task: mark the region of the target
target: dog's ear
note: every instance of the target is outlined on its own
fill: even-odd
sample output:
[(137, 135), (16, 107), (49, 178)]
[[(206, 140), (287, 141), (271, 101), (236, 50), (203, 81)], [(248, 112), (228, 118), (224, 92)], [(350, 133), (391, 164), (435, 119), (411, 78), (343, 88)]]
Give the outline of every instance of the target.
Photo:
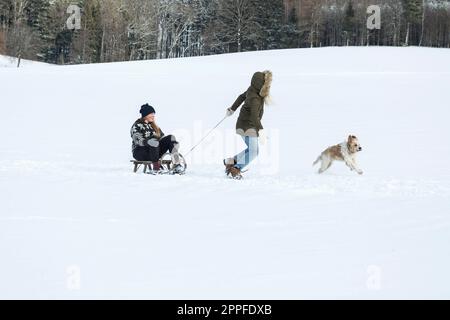
[(348, 138), (348, 142), (349, 142), (353, 139), (353, 135), (349, 135)]

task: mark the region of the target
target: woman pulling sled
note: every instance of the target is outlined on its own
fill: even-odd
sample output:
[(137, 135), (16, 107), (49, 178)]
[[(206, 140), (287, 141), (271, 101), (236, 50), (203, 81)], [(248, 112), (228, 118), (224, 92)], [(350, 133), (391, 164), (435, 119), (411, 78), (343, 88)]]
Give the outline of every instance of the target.
[(263, 132), (263, 127), (261, 122), (264, 112), (264, 105), (269, 100), (270, 94), (270, 89), (272, 81), (272, 71), (265, 71), (263, 72), (257, 72), (253, 75), (250, 86), (247, 91), (240, 95), (234, 103), (226, 112), (227, 116), (232, 116), (237, 109), (244, 103), (241, 109), (236, 126), (236, 133), (241, 136), (247, 147), (245, 150), (231, 158), (224, 159), (226, 175), (234, 179), (242, 179), (242, 170), (246, 167), (258, 156), (259, 150), (258, 140), (264, 142), (265, 136)]

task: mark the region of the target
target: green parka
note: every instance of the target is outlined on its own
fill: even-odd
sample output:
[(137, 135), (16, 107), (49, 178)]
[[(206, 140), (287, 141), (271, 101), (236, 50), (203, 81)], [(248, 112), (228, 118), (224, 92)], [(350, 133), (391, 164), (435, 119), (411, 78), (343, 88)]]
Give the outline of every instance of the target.
[(237, 134), (244, 136), (259, 136), (259, 131), (263, 129), (261, 122), (264, 112), (264, 108), (265, 98), (269, 96), (272, 79), (272, 73), (268, 70), (263, 72), (257, 72), (253, 75), (250, 86), (247, 91), (239, 96), (230, 109), (235, 111), (244, 103), (242, 107), (237, 121), (236, 128)]

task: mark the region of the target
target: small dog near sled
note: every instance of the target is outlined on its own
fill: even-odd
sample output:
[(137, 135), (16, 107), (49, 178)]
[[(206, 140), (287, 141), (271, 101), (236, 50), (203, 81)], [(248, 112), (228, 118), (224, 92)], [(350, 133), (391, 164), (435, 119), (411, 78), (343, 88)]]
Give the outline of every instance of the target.
[(358, 174), (363, 175), (363, 170), (359, 169), (356, 163), (356, 154), (362, 150), (357, 137), (353, 135), (350, 135), (347, 140), (340, 144), (330, 147), (321, 153), (321, 154), (313, 164), (313, 166), (321, 161), (321, 166), (318, 172), (320, 174), (324, 172), (329, 169), (332, 164), (334, 160), (344, 161), (347, 166), (352, 170), (356, 171)]

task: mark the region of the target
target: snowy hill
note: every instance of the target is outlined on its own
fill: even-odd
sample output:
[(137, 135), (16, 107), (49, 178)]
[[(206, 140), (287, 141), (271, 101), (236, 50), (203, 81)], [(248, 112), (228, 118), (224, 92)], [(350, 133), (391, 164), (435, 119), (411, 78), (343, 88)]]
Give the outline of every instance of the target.
[[(411, 48), (328, 48), (274, 51), (170, 60), (42, 68), (5, 68), (0, 70), (0, 156), (0, 298), (236, 298), (274, 299), (283, 298), (450, 298), (450, 169), (449, 116), (450, 50)], [(273, 105), (267, 107), (263, 122), (270, 140), (241, 182), (224, 179), (222, 159), (244, 148), (234, 131), (236, 116), (225, 121), (188, 159), (189, 173), (181, 177), (132, 174), (129, 130), (141, 104), (148, 102), (156, 108), (158, 123), (166, 133), (175, 133), (185, 153), (224, 116), (225, 111), (247, 87), (254, 71), (269, 69), (274, 72)], [(325, 147), (342, 142), (348, 134), (357, 134), (364, 149), (357, 160), (365, 175), (359, 177), (339, 162), (320, 177), (311, 164)]]

